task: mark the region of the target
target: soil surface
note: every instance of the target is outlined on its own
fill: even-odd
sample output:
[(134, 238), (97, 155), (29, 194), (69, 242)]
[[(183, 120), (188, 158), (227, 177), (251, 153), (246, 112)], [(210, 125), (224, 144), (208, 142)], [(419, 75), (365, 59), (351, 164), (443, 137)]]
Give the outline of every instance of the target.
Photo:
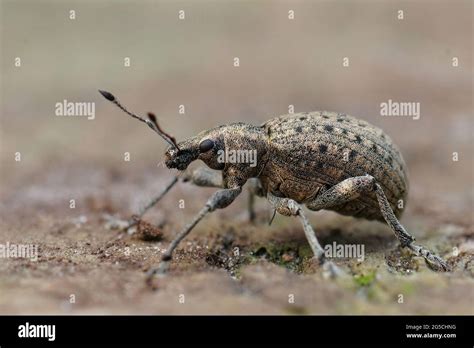
[[(452, 207), (436, 205), (426, 209), (422, 203), (411, 207), (412, 212), (404, 221), (417, 236), (419, 242), (432, 248), (445, 257), (453, 268), (452, 273), (437, 273), (429, 269), (422, 260), (399, 248), (389, 228), (381, 223), (364, 221), (325, 212), (311, 213), (311, 220), (323, 245), (334, 243), (365, 245), (365, 258), (362, 263), (354, 259), (334, 259), (348, 275), (340, 279), (329, 279), (311, 258), (311, 253), (297, 219), (278, 216), (268, 227), (269, 207), (263, 199), (258, 204), (258, 220), (255, 225), (248, 222), (244, 197), (234, 205), (209, 217), (180, 245), (168, 276), (156, 279), (154, 291), (145, 284), (145, 273), (150, 267), (156, 266), (173, 235), (198, 209), (212, 190), (195, 188), (188, 184), (180, 184), (144, 219), (156, 226), (153, 230), (143, 222), (134, 234), (123, 234), (105, 228), (104, 215), (118, 213), (125, 218), (132, 214), (125, 208), (131, 198), (162, 188), (152, 176), (128, 170), (122, 175), (106, 169), (75, 167), (71, 164), (35, 175), (19, 190), (12, 190), (2, 209), (2, 239), (14, 244), (36, 244), (39, 250), (38, 260), (7, 258), (2, 261), (0, 312), (7, 313), (224, 313), (288, 313), (311, 314), (384, 313), (416, 313), (423, 314), (472, 313), (474, 274), (474, 243), (469, 213)], [(68, 208), (71, 192), (78, 203), (75, 209)], [(178, 208), (181, 197), (185, 197), (186, 209)], [(459, 219), (450, 221), (453, 213)]]

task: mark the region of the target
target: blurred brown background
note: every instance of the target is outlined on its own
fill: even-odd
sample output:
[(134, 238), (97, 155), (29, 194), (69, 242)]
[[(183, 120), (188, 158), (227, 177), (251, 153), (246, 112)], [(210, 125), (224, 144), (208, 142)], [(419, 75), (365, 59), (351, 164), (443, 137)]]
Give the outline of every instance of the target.
[[(473, 203), (473, 119), (472, 96), (473, 62), (473, 1), (60, 1), (2, 1), (1, 88), (1, 223), (0, 240), (28, 240), (40, 244), (53, 263), (26, 267), (17, 259), (2, 265), (11, 278), (2, 285), (7, 294), (17, 293), (21, 281), (44, 284), (46, 278), (54, 278), (54, 267), (69, 274), (61, 262), (72, 263), (86, 273), (98, 267), (95, 263), (84, 265), (84, 260), (55, 259), (54, 250), (75, 250), (95, 236), (104, 234), (98, 221), (101, 211), (127, 216), (171, 178), (172, 173), (156, 165), (162, 160), (165, 144), (143, 125), (127, 117), (96, 93), (99, 88), (111, 91), (131, 110), (137, 113), (155, 111), (164, 127), (179, 140), (216, 125), (237, 121), (259, 124), (272, 117), (288, 112), (288, 105), (293, 104), (296, 112), (318, 110), (344, 112), (364, 119), (384, 129), (400, 147), (409, 168), (410, 188), (407, 212), (403, 221), (416, 236), (447, 235), (460, 240), (450, 240), (444, 251), (468, 241), (472, 249)], [(198, 210), (212, 190), (182, 185), (149, 217), (154, 223), (165, 217), (170, 221), (170, 235)], [(43, 294), (15, 305), (0, 301), (1, 312), (58, 311), (56, 299), (67, 295), (52, 293), (48, 287)], [(380, 116), (380, 104), (388, 101), (421, 102), (421, 118)], [(75, 102), (96, 102), (96, 118), (55, 116), (55, 104), (64, 100)], [(213, 231), (220, 230), (219, 222), (244, 212), (245, 198), (209, 219)], [(85, 235), (71, 229), (66, 236), (50, 232), (80, 215), (88, 217)], [(83, 311), (113, 311), (118, 305), (97, 300)], [(348, 305), (341, 313), (362, 312), (369, 304), (358, 306)], [(464, 296), (473, 283), (471, 274), (470, 283), (460, 286), (463, 297), (472, 304), (472, 296)], [(135, 274), (150, 260), (145, 256), (129, 272)], [(187, 307), (189, 312), (208, 312), (213, 306)], [(309, 312), (334, 312), (333, 307), (323, 308), (310, 305)], [(177, 212), (175, 201), (186, 198), (186, 210)], [(332, 221), (336, 217), (324, 213), (316, 221)], [(125, 312), (141, 311), (137, 305), (116, 310)], [(289, 221), (295, 229), (282, 234), (300, 233), (296, 221)], [(71, 197), (78, 201), (76, 210), (68, 209)], [(77, 290), (79, 282), (72, 272), (71, 286)], [(350, 57), (350, 67), (342, 67), (342, 57)], [(123, 162), (123, 152), (131, 152), (131, 162)], [(376, 226), (387, 239), (392, 238), (384, 227)], [(22, 162), (14, 162), (14, 152), (21, 152)], [(233, 67), (233, 57), (240, 57), (240, 68)], [(295, 20), (288, 20), (288, 10), (295, 10)], [(131, 67), (124, 67), (124, 57), (131, 57)], [(452, 162), (452, 152), (459, 152), (459, 162)], [(76, 20), (69, 20), (69, 10), (76, 11)], [(397, 19), (397, 10), (404, 10), (404, 20)], [(185, 116), (178, 113), (179, 104), (185, 105)], [(185, 10), (185, 20), (178, 20), (179, 10)], [(21, 57), (21, 67), (14, 67), (15, 57)], [(452, 67), (453, 56), (459, 59), (459, 67)], [(203, 245), (211, 241), (203, 237), (196, 242)], [(240, 311), (229, 305), (227, 312)], [(368, 312), (385, 312), (383, 307)], [(35, 280), (23, 280), (26, 273)], [(104, 241), (100, 239), (95, 247), (100, 248)], [(242, 311), (252, 311), (240, 303)], [(271, 232), (262, 232), (270, 240)], [(265, 211), (265, 202), (258, 204)]]

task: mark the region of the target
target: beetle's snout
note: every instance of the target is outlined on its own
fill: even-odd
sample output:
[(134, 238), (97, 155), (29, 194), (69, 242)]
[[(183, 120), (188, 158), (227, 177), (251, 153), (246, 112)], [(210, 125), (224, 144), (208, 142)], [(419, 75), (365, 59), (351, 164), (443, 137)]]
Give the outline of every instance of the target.
[(196, 159), (197, 156), (193, 156), (192, 152), (185, 150), (179, 150), (179, 151), (175, 148), (169, 148), (165, 154), (165, 164), (168, 168), (172, 169), (185, 170), (192, 161)]
[(168, 168), (172, 169), (174, 168), (178, 168), (178, 163), (179, 165), (178, 158), (178, 150), (173, 148), (171, 148), (167, 150), (165, 154), (165, 164)]

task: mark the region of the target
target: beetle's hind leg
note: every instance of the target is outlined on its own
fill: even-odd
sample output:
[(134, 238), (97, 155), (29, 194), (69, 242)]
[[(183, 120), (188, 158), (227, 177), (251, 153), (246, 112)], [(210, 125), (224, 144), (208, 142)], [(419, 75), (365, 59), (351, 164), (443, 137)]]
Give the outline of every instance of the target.
[(295, 201), (291, 199), (277, 197), (268, 192), (267, 196), (268, 200), (277, 212), (286, 216), (295, 216), (299, 218), (303, 226), (304, 232), (316, 259), (322, 264), (324, 269), (333, 277), (344, 275), (344, 272), (337, 267), (334, 263), (326, 259), (324, 251), (318, 240), (312, 227), (303, 211), (302, 207)]
[(393, 211), (384, 193), (382, 188), (371, 175), (362, 176), (349, 178), (333, 186), (310, 202), (306, 203), (307, 207), (312, 210), (318, 210), (330, 208), (353, 200), (364, 194), (375, 192), (382, 216), (390, 227), (394, 232), (397, 238), (403, 247), (407, 247), (413, 251), (417, 256), (422, 256), (433, 269), (444, 271), (451, 269), (443, 259), (426, 248), (420, 245), (414, 244), (415, 238), (408, 233), (398, 220)]
[(408, 233), (400, 223), (396, 217), (381, 187), (378, 183), (375, 183), (375, 191), (380, 207), (383, 216), (387, 223), (394, 231), (402, 246), (408, 247), (411, 250), (418, 256), (423, 257), (429, 265), (436, 270), (441, 271), (450, 271), (450, 266), (442, 258), (423, 246), (414, 243), (415, 238)]

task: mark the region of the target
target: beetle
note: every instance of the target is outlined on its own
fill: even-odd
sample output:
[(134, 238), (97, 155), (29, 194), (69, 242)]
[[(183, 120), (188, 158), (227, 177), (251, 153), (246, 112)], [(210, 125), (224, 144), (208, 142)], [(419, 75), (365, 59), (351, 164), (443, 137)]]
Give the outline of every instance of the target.
[[(449, 271), (450, 267), (442, 258), (423, 246), (415, 244), (415, 238), (407, 232), (398, 220), (403, 212), (409, 187), (406, 165), (399, 149), (383, 131), (367, 122), (345, 114), (332, 112), (306, 112), (279, 116), (257, 126), (241, 122), (223, 125), (204, 131), (179, 143), (170, 135), (161, 129), (154, 115), (149, 112), (147, 120), (130, 112), (110, 93), (99, 89), (102, 95), (132, 117), (145, 123), (171, 146), (165, 151), (165, 163), (167, 167), (185, 171), (191, 162), (200, 159), (212, 170), (200, 168), (184, 176), (184, 181), (190, 181), (199, 186), (218, 187), (222, 189), (213, 194), (193, 220), (180, 231), (163, 255), (160, 265), (149, 272), (149, 277), (166, 271), (176, 248), (182, 239), (186, 237), (199, 221), (209, 213), (229, 206), (239, 195), (247, 181), (251, 194), (266, 197), (276, 213), (288, 216), (296, 216), (301, 222), (307, 239), (316, 259), (333, 274), (338, 274), (338, 268), (325, 258), (325, 254), (303, 210), (303, 206), (312, 211), (331, 210), (340, 214), (373, 220), (385, 221), (393, 231), (401, 246), (408, 248), (416, 255), (424, 258), (430, 268), (439, 271)], [(256, 166), (244, 161), (223, 161), (221, 154), (230, 151), (255, 152), (257, 157)], [(175, 178), (156, 199), (152, 200), (140, 213), (139, 218), (160, 199), (179, 180)], [(135, 220), (129, 222), (127, 228), (134, 224)]]

